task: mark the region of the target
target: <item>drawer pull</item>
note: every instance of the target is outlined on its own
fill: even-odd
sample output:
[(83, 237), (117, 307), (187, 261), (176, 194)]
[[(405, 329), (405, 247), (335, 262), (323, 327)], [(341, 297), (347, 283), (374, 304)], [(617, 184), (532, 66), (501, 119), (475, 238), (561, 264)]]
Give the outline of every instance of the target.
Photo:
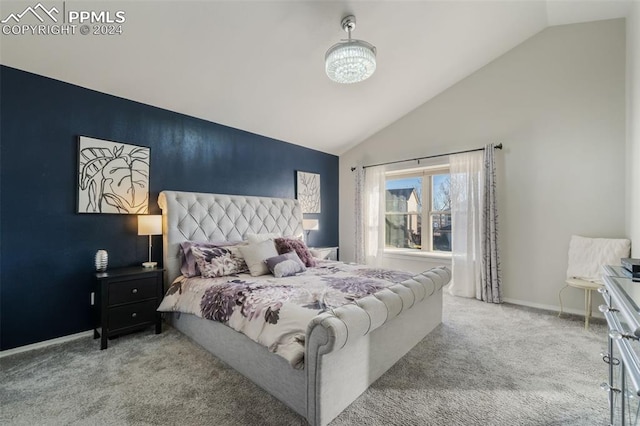
[(631, 340), (639, 340), (639, 338), (634, 335), (628, 334), (626, 334), (614, 329), (613, 329), (608, 332), (610, 338), (614, 340), (630, 339)]
[(607, 364), (611, 364), (615, 366), (619, 365), (620, 363), (619, 359), (611, 356), (610, 354), (605, 352), (601, 352), (600, 355), (602, 358), (603, 362), (605, 362)]
[(139, 291), (138, 290), (137, 288), (133, 288), (132, 291), (133, 294), (135, 294)]
[(137, 316), (137, 313), (133, 312), (135, 313), (132, 313), (131, 317), (134, 318), (138, 317)]
[(606, 305), (599, 305), (598, 310), (603, 313), (608, 312), (618, 312), (618, 310), (614, 308), (610, 307)]
[(610, 392), (620, 393), (622, 391), (619, 389), (615, 388), (611, 386), (607, 383), (602, 383), (600, 386), (601, 389), (605, 391)]

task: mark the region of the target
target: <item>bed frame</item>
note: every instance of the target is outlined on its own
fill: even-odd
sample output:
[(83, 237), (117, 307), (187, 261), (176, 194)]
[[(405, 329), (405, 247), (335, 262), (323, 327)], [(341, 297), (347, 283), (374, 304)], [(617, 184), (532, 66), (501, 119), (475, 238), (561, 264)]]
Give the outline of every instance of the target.
[[(305, 351), (305, 366), (303, 370), (293, 369), (286, 360), (225, 325), (188, 314), (168, 314), (168, 320), (176, 328), (307, 419), (310, 425), (326, 425), (348, 406), (385, 372), (442, 321), (442, 287), (450, 281), (450, 271), (445, 268), (435, 268), (353, 303), (322, 313), (312, 320), (307, 329)], [(278, 233), (282, 235), (302, 235), (302, 212), (298, 201), (289, 199), (168, 191), (162, 191), (159, 196), (158, 202), (162, 210), (163, 222), (165, 285), (169, 285), (180, 273), (179, 244), (184, 241), (225, 241), (242, 240), (247, 233)]]

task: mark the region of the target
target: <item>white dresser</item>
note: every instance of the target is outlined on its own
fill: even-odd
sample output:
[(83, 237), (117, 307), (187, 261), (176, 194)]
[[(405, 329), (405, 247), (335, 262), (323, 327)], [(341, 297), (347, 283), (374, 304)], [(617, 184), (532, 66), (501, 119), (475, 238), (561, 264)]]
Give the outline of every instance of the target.
[(606, 304), (599, 307), (607, 321), (609, 330), (607, 351), (602, 354), (603, 361), (608, 364), (608, 383), (603, 383), (602, 388), (607, 391), (610, 411), (609, 424), (614, 425), (640, 425), (640, 282), (634, 282), (622, 267), (612, 266), (605, 266), (603, 275), (604, 281), (604, 287), (599, 290), (602, 294)]

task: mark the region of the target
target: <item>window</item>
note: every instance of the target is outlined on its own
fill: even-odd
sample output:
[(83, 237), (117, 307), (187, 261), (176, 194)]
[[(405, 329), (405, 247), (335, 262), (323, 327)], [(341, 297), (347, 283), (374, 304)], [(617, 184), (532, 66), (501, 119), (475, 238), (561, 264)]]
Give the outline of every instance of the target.
[(385, 247), (445, 252), (451, 252), (451, 214), (450, 177), (447, 165), (442, 167), (408, 171), (387, 173), (386, 180), (385, 205)]

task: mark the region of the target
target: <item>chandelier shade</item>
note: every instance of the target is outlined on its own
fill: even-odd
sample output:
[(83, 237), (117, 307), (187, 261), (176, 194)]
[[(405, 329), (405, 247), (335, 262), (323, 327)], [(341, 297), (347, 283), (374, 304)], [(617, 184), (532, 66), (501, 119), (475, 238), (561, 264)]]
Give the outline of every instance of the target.
[(372, 45), (364, 41), (351, 39), (351, 32), (355, 27), (355, 17), (351, 15), (342, 19), (342, 26), (344, 30), (348, 32), (349, 36), (348, 40), (344, 40), (332, 46), (325, 55), (325, 70), (328, 77), (332, 80), (339, 83), (348, 84), (360, 82), (365, 80), (371, 76), (376, 70), (376, 48)]

